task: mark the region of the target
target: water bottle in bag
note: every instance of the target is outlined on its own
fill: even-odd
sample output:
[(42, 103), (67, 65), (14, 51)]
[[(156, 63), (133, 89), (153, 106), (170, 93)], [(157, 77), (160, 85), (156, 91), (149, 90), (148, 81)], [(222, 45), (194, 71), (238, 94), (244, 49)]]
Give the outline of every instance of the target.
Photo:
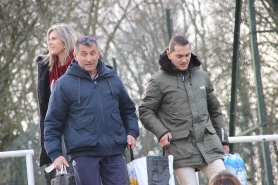
[(244, 161), (237, 152), (235, 155), (236, 171), (236, 175), (239, 180), (240, 181), (242, 185), (247, 185), (245, 174), (245, 170)]
[(228, 154), (224, 156), (224, 164), (227, 171), (235, 175), (236, 177), (236, 168), (237, 170), (235, 160), (235, 156), (229, 153)]

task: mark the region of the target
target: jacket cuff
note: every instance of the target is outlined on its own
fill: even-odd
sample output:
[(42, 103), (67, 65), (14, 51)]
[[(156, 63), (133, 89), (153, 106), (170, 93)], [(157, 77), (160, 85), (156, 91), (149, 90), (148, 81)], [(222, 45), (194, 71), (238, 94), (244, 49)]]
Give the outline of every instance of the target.
[(222, 146), (225, 145), (229, 145), (229, 142), (227, 141), (222, 141)]
[(61, 152), (57, 151), (54, 152), (50, 154), (50, 157), (52, 161), (53, 163), (54, 161), (57, 157), (62, 156)]
[(131, 135), (136, 139), (139, 135), (139, 133), (135, 131), (129, 131), (127, 134), (127, 135)]

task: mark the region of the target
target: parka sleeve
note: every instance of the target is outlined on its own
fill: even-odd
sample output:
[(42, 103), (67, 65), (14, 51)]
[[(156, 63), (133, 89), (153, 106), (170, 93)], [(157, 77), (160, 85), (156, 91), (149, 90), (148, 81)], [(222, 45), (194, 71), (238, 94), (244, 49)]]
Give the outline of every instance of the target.
[(124, 85), (119, 77), (118, 76), (118, 80), (119, 84), (118, 87), (120, 90), (120, 99), (119, 104), (121, 117), (123, 121), (123, 122), (127, 135), (131, 135), (135, 138), (137, 138), (139, 135), (138, 118), (137, 118), (135, 105), (131, 98), (130, 97)]
[(220, 103), (214, 93), (214, 89), (212, 84), (211, 81), (207, 75), (207, 82), (208, 86), (206, 87), (207, 95), (207, 102), (208, 110), (213, 126), (217, 133), (222, 143), (222, 145), (227, 145), (229, 144), (227, 131), (226, 130), (225, 128), (224, 119), (220, 105)]
[(141, 122), (144, 127), (145, 128), (151, 132), (156, 136), (158, 140), (166, 133), (170, 131), (166, 128), (164, 126), (157, 116), (160, 106), (160, 105), (163, 100), (164, 95), (157, 82), (152, 78), (149, 83), (145, 91), (142, 96), (139, 108), (139, 118)]
[(44, 145), (47, 153), (53, 162), (55, 160), (54, 159), (62, 155), (61, 140), (62, 133), (63, 127), (63, 123), (65, 122), (68, 108), (66, 101), (66, 96), (64, 92), (66, 91), (61, 88), (59, 81), (57, 81), (54, 86), (53, 92), (52, 92), (50, 97), (49, 104), (44, 124), (45, 125), (44, 134)]

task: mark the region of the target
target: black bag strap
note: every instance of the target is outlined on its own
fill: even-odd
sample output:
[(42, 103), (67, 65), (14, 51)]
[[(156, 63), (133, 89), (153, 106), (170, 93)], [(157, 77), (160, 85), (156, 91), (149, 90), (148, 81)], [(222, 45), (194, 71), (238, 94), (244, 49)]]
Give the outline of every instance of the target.
[(130, 148), (130, 156), (132, 162), (134, 160), (134, 156), (132, 148)]
[(167, 146), (163, 146), (163, 156), (165, 156), (165, 151), (167, 150)]

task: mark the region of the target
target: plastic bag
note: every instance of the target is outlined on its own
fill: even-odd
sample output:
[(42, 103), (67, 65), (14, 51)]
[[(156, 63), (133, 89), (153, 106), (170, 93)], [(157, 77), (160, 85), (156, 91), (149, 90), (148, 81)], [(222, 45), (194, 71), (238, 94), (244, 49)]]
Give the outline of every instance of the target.
[(175, 185), (174, 179), (173, 166), (173, 156), (148, 156), (137, 159), (134, 160), (133, 153), (131, 149), (131, 160), (132, 161), (127, 164), (127, 169), (131, 185)]

